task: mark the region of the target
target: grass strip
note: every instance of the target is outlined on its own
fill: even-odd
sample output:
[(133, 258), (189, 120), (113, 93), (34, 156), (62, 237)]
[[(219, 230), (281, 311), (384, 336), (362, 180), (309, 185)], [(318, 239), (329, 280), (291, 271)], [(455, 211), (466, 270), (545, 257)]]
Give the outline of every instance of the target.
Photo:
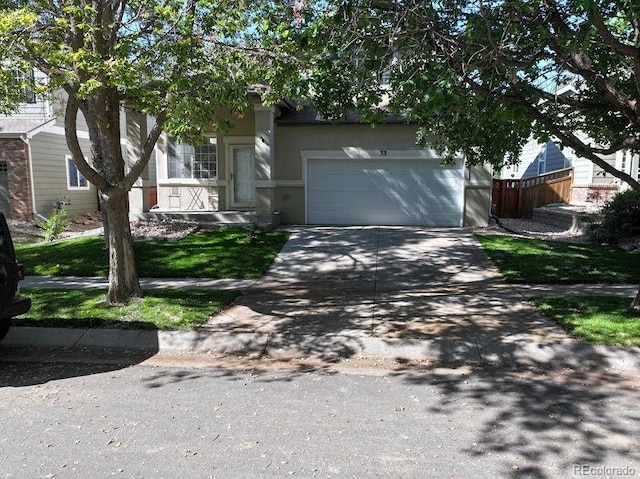
[(509, 282), (517, 283), (550, 284), (605, 284), (636, 283), (640, 282), (640, 254), (629, 252), (622, 249), (591, 244), (577, 244), (555, 241), (499, 235), (475, 234), (491, 259)]
[[(288, 231), (260, 231), (257, 241), (251, 243), (245, 230), (237, 228), (224, 228), (213, 231), (203, 231), (188, 236), (180, 240), (135, 240), (133, 244), (136, 266), (139, 277), (152, 278), (222, 278), (251, 279), (258, 278), (265, 273), (288, 238)], [(49, 276), (87, 276), (108, 277), (108, 255), (103, 237), (82, 237), (46, 243), (16, 244), (16, 253), (19, 260), (24, 264), (28, 275)]]
[(106, 293), (103, 289), (47, 289), (25, 288), (21, 293), (32, 298), (32, 308), (28, 313), (12, 320), (14, 325), (43, 327), (93, 328), (164, 330), (191, 330), (207, 322), (210, 317), (224, 308), (240, 295), (241, 291), (223, 290), (146, 290), (143, 298), (134, 299), (126, 306), (109, 306), (105, 303)]
[(636, 311), (630, 307), (631, 299), (626, 297), (596, 296), (548, 296), (536, 298), (532, 300), (542, 313), (556, 322), (572, 336), (584, 342), (621, 346), (640, 346), (640, 317)]

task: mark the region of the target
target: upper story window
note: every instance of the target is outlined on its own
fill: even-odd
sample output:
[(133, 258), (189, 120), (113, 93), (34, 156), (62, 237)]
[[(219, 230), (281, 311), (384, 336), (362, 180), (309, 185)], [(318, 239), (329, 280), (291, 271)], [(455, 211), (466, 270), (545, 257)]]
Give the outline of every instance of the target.
[(20, 84), (22, 84), (23, 92), (23, 102), (31, 104), (36, 103), (36, 96), (34, 91), (31, 86), (34, 82), (34, 71), (32, 70), (26, 71), (16, 70), (15, 75), (16, 81)]
[(184, 143), (177, 143), (172, 140), (169, 143), (168, 156), (168, 178), (197, 179), (217, 179), (217, 151), (216, 138), (207, 138), (205, 142), (199, 145), (195, 146)]
[(538, 175), (540, 175), (546, 173), (547, 152), (547, 148), (548, 144), (544, 144), (542, 148), (538, 157)]
[(75, 162), (71, 156), (66, 156), (67, 181), (67, 185), (68, 189), (88, 189), (90, 188), (87, 180), (78, 169)]
[[(378, 80), (381, 87), (389, 87), (391, 78), (392, 71), (398, 67), (400, 58), (397, 50), (394, 50), (388, 58), (386, 65), (379, 74)], [(351, 60), (353, 67), (357, 70), (365, 68), (365, 55), (363, 51), (357, 48), (352, 57)]]
[(398, 66), (400, 58), (397, 50), (394, 50), (392, 54), (387, 67), (383, 71), (380, 77), (380, 82), (381, 86), (388, 87), (390, 84), (392, 70)]

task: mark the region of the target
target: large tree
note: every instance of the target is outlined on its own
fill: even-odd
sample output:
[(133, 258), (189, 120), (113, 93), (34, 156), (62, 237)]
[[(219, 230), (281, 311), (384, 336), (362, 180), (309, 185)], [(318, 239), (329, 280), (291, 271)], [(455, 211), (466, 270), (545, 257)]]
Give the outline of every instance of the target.
[[(602, 159), (618, 152), (640, 153), (640, 5), (637, 0), (451, 0), (428, 2), (414, 0), (307, 0), (306, 23), (301, 21), (296, 38), (309, 52), (308, 91), (321, 111), (328, 117), (338, 118), (348, 110), (358, 110), (365, 121), (378, 122), (389, 110), (419, 124), (418, 141), (444, 152), (448, 159), (461, 152), (469, 164), (490, 163), (497, 167), (517, 162), (523, 146), (531, 136), (543, 142), (551, 138), (589, 160), (638, 191), (640, 184), (634, 177)], [(640, 290), (632, 304), (640, 311)]]
[[(273, 78), (273, 71), (284, 72), (286, 63), (278, 63), (287, 56), (280, 55), (273, 45), (267, 50), (251, 43), (258, 28), (251, 24), (262, 19), (269, 2), (250, 2), (234, 0), (0, 0), (0, 112), (9, 113), (17, 107), (26, 86), (41, 94), (64, 91), (66, 99), (63, 106), (67, 143), (78, 169), (99, 191), (109, 252), (109, 288), (107, 299), (110, 304), (125, 303), (132, 297), (142, 295), (134, 263), (128, 213), (128, 192), (147, 164), (160, 133), (166, 130), (178, 139), (195, 139), (217, 124), (216, 112), (221, 109), (239, 111), (246, 105), (248, 88), (265, 79)], [(144, 141), (138, 158), (124, 158), (122, 153), (120, 119), (123, 105), (153, 117), (155, 122)], [(79, 111), (86, 121), (91, 145), (88, 161), (78, 139)], [(14, 74), (16, 70), (27, 71), (34, 68), (47, 74), (47, 84), (29, 84), (31, 76)]]
[(639, 181), (601, 159), (619, 151), (637, 152), (640, 148), (640, 6), (636, 0), (612, 2), (596, 0), (445, 0), (434, 2), (411, 0), (366, 0), (314, 2), (320, 13), (307, 10), (313, 20), (300, 29), (299, 39), (311, 52), (311, 91), (318, 107), (329, 116), (337, 117), (347, 109), (358, 109), (364, 118), (374, 122), (380, 120), (385, 110), (401, 114), (420, 125), (420, 139), (451, 155), (462, 151), (470, 163), (490, 162), (497, 167), (516, 162), (523, 144), (532, 136), (543, 141), (552, 138), (636, 189), (640, 189)]

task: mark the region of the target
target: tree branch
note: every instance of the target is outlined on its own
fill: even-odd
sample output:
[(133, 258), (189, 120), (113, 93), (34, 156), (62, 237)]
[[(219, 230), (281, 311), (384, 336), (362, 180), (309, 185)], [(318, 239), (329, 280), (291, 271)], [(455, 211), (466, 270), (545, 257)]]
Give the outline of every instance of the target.
[[(469, 77), (465, 77), (465, 81), (476, 93), (519, 106), (525, 109), (532, 120), (537, 121), (544, 126), (546, 131), (550, 134), (558, 138), (564, 146), (572, 148), (577, 154), (591, 161), (613, 176), (627, 183), (635, 189), (640, 191), (640, 183), (628, 174), (619, 170), (601, 158), (594, 152), (594, 148), (587, 145), (574, 134), (565, 132), (533, 105), (527, 102), (522, 98), (492, 91), (480, 85)], [(602, 149), (599, 153), (604, 154), (607, 150)]]
[(140, 176), (147, 165), (157, 141), (162, 131), (167, 115), (167, 111), (166, 109), (156, 115), (154, 124), (146, 138), (141, 153), (140, 158), (131, 166), (129, 171), (119, 186), (124, 187), (128, 192)]
[(77, 115), (79, 108), (79, 101), (75, 96), (74, 90), (67, 90), (68, 98), (66, 105), (64, 122), (66, 142), (76, 166), (86, 179), (92, 183), (100, 190), (104, 192), (108, 191), (110, 186), (108, 182), (93, 168), (88, 164), (85, 158), (77, 136)]

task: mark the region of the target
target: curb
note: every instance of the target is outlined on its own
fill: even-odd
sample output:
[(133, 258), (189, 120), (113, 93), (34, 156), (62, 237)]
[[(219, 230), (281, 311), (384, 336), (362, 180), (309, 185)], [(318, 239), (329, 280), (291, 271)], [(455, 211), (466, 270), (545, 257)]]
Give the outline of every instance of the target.
[(36, 348), (59, 348), (75, 351), (98, 350), (113, 350), (153, 354), (206, 354), (293, 359), (299, 358), (332, 361), (360, 357), (379, 357), (409, 360), (424, 360), (442, 364), (465, 363), (480, 365), (501, 365), (531, 367), (563, 367), (596, 370), (611, 369), (618, 372), (640, 372), (640, 348), (617, 348), (608, 346), (583, 344), (573, 341), (533, 342), (525, 337), (514, 340), (508, 339), (485, 343), (473, 341), (440, 339), (436, 340), (381, 338), (353, 335), (325, 336), (293, 335), (247, 332), (175, 331), (163, 331), (13, 327), (0, 345), (9, 348), (31, 347)]

